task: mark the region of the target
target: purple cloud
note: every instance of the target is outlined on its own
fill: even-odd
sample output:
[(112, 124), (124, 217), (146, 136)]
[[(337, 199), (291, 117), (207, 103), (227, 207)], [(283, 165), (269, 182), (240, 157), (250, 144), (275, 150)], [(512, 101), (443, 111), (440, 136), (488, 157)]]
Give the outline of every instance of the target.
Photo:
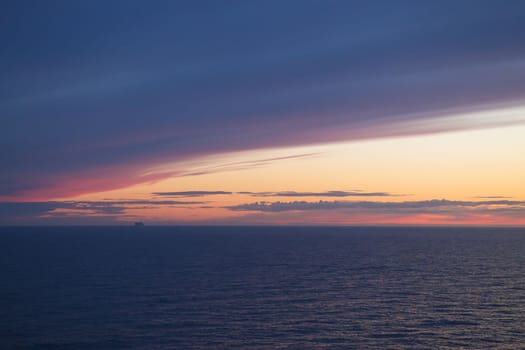
[[(330, 3), (291, 1), (242, 2), (195, 6), (190, 2), (164, 2), (155, 6), (96, 0), (88, 2), (60, 2), (49, 12), (40, 2), (22, 5), (12, 1), (1, 9), (0, 38), (4, 46), (0, 77), (0, 197), (50, 198), (116, 188), (180, 174), (177, 170), (150, 178), (140, 176), (144, 170), (161, 164), (223, 152), (473, 128), (512, 122), (494, 116), (485, 121), (472, 120), (467, 123), (443, 119), (436, 124), (429, 121), (444, 115), (521, 103), (525, 94), (525, 24), (522, 17), (525, 7), (521, 1), (484, 2), (456, 1), (359, 4), (348, 1)], [(208, 169), (184, 174), (196, 175), (214, 170)]]

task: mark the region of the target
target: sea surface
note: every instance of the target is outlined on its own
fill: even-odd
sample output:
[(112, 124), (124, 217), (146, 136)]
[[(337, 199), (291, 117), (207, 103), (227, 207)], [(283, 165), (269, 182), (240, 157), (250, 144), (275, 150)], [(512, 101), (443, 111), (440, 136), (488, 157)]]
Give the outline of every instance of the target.
[(495, 228), (350, 227), (48, 227), (0, 228), (0, 349), (346, 349), (525, 349), (525, 229)]

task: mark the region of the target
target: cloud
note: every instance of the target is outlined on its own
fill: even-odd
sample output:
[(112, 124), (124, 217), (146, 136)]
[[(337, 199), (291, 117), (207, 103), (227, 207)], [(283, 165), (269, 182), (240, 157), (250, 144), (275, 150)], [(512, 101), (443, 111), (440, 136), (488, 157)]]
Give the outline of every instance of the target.
[(358, 201), (326, 201), (310, 202), (304, 201), (282, 202), (259, 202), (236, 205), (225, 207), (232, 211), (249, 211), (272, 212), (295, 211), (329, 210), (350, 209), (356, 209), (383, 212), (425, 212), (429, 210), (448, 210), (460, 208), (481, 208), (485, 210), (519, 210), (525, 212), (525, 201), (493, 200), (495, 201), (455, 201), (443, 199), (439, 200), (433, 199), (434, 200), (416, 201), (392, 202)]
[[(12, 2), (2, 8), (0, 39), (9, 50), (3, 51), (0, 72), (0, 196), (54, 197), (118, 188), (180, 174), (188, 176), (257, 165), (261, 163), (231, 165), (220, 169), (176, 169), (150, 177), (142, 176), (144, 169), (198, 157), (235, 151), (454, 130), (523, 122), (523, 114), (502, 119), (500, 110), (522, 102), (525, 95), (525, 21), (521, 18), (525, 5), (519, 1), (486, 2), (482, 7), (456, 1), (391, 3), (384, 0), (383, 6), (345, 1), (330, 6), (320, 2), (282, 1), (227, 3), (198, 6), (169, 1), (155, 6), (138, 6), (132, 2), (116, 3), (94, 0), (88, 5), (76, 2), (60, 2), (52, 12)], [(457, 117), (466, 111), (474, 113), (472, 118)], [(48, 30), (41, 31), (42, 23), (54, 23)], [(475, 113), (494, 110), (484, 118)], [(27, 21), (38, 11), (38, 21)]]
[(333, 191), (317, 192), (301, 192), (291, 191), (269, 192), (237, 192), (240, 194), (248, 194), (257, 197), (378, 197), (395, 196), (387, 192), (373, 192), (351, 191), (331, 190)]
[(321, 192), (306, 192), (288, 191), (266, 192), (261, 192), (243, 191), (233, 192), (217, 190), (218, 191), (186, 191), (164, 192), (153, 192), (152, 195), (162, 197), (198, 197), (214, 195), (231, 195), (235, 194), (248, 195), (255, 197), (377, 197), (396, 196), (387, 192), (374, 192), (352, 191), (344, 191), (336, 190)]
[(31, 202), (0, 202), (0, 224), (20, 224), (38, 221), (40, 222), (42, 218), (65, 218), (64, 223), (71, 223), (68, 218), (75, 217), (81, 217), (88, 219), (92, 216), (107, 216), (114, 219), (126, 217), (129, 210), (140, 209), (165, 207), (166, 206), (187, 206), (204, 204), (207, 202), (197, 201), (154, 200), (122, 200), (120, 201), (53, 201)]
[(161, 176), (161, 177), (176, 176), (180, 177), (187, 176), (197, 176), (223, 172), (244, 170), (266, 166), (279, 161), (308, 158), (321, 154), (319, 153), (305, 153), (303, 154), (295, 154), (278, 157), (264, 158), (249, 160), (221, 163), (209, 166), (210, 165), (183, 165), (179, 164), (173, 165), (165, 165), (147, 170), (142, 176), (152, 177)]
[(0, 202), (0, 224), (86, 224), (119, 223), (145, 219), (140, 214), (140, 209), (159, 209), (169, 207), (183, 207), (197, 210), (218, 209), (228, 209), (234, 216), (223, 215), (223, 217), (206, 219), (206, 214), (202, 217), (183, 219), (175, 217), (154, 220), (166, 220), (165, 223), (193, 222), (197, 223), (246, 224), (370, 224), (392, 223), (397, 224), (431, 223), (446, 224), (465, 223), (474, 224), (478, 223), (511, 224), (525, 225), (525, 201), (510, 200), (459, 201), (443, 199), (396, 202), (368, 201), (324, 201), (256, 202), (224, 207), (200, 201), (154, 200), (73, 201), (13, 202)]
[(307, 225), (380, 225), (384, 224), (395, 225), (500, 225), (525, 226), (525, 201), (494, 200), (490, 201), (456, 201), (443, 199), (435, 200), (394, 202), (350, 201), (324, 201), (310, 202), (304, 201), (282, 202), (261, 202), (249, 203), (226, 207), (231, 211), (243, 214), (230, 219), (223, 220), (236, 224)]
[(153, 192), (152, 194), (153, 196), (166, 197), (198, 197), (214, 195), (230, 195), (234, 192), (220, 191), (178, 191), (174, 192)]

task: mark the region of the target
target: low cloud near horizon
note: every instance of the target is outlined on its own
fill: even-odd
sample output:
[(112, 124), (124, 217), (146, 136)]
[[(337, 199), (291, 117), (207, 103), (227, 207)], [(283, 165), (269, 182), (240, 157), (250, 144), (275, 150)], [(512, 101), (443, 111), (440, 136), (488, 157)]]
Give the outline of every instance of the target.
[[(386, 217), (393, 218), (408, 215), (415, 217), (422, 215), (447, 215), (453, 217), (460, 223), (464, 217), (475, 215), (490, 215), (496, 218), (512, 218), (521, 219), (525, 217), (525, 201), (506, 200), (463, 201), (440, 199), (429, 200), (394, 202), (370, 201), (326, 201), (258, 202), (227, 206), (222, 206), (200, 201), (148, 200), (90, 201), (56, 201), (34, 202), (0, 202), (0, 224), (24, 224), (52, 222), (60, 224), (73, 224), (77, 222), (85, 224), (100, 222), (105, 217), (105, 223), (122, 223), (124, 219), (132, 219), (136, 210), (172, 207), (173, 208), (198, 208), (202, 210), (215, 209), (224, 209), (234, 212), (246, 212), (245, 216), (221, 220), (221, 223), (238, 223), (249, 224), (250, 222), (257, 223), (259, 219), (251, 214), (259, 212), (268, 215), (280, 215), (280, 213), (298, 213), (303, 212), (318, 213), (313, 217), (305, 217), (324, 223), (329, 222), (330, 216), (322, 213), (332, 213), (337, 215), (338, 220), (344, 220), (345, 216), (352, 218), (362, 216), (368, 218), (373, 217), (382, 218)], [(187, 222), (174, 219), (168, 223)], [(261, 219), (269, 219), (267, 215)]]
[(299, 201), (287, 202), (257, 202), (225, 207), (233, 211), (254, 211), (271, 212), (294, 211), (324, 210), (347, 209), (358, 209), (381, 210), (395, 211), (396, 210), (421, 210), (447, 208), (455, 207), (456, 208), (474, 208), (486, 206), (502, 206), (508, 208), (518, 208), (525, 211), (525, 201), (496, 200), (488, 201), (460, 201), (441, 199), (431, 199), (433, 200), (393, 202), (367, 201), (325, 201), (321, 200), (316, 202)]
[(133, 210), (164, 207), (169, 206), (187, 206), (204, 204), (207, 202), (196, 201), (154, 200), (123, 200), (119, 201), (51, 201), (29, 202), (0, 202), (0, 224), (26, 224), (36, 222), (44, 218), (54, 218), (56, 223), (70, 223), (71, 216), (75, 222), (89, 223), (93, 218), (95, 222), (100, 221), (98, 216), (108, 216), (106, 222), (115, 222), (116, 219), (125, 217), (126, 211), (131, 209)]

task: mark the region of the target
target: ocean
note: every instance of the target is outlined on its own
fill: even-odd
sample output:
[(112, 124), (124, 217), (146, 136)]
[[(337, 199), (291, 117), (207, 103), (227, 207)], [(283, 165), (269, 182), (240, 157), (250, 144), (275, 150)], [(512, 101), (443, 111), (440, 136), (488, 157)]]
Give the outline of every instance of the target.
[(0, 349), (340, 349), (525, 349), (525, 228), (334, 227), (94, 227), (0, 227)]

